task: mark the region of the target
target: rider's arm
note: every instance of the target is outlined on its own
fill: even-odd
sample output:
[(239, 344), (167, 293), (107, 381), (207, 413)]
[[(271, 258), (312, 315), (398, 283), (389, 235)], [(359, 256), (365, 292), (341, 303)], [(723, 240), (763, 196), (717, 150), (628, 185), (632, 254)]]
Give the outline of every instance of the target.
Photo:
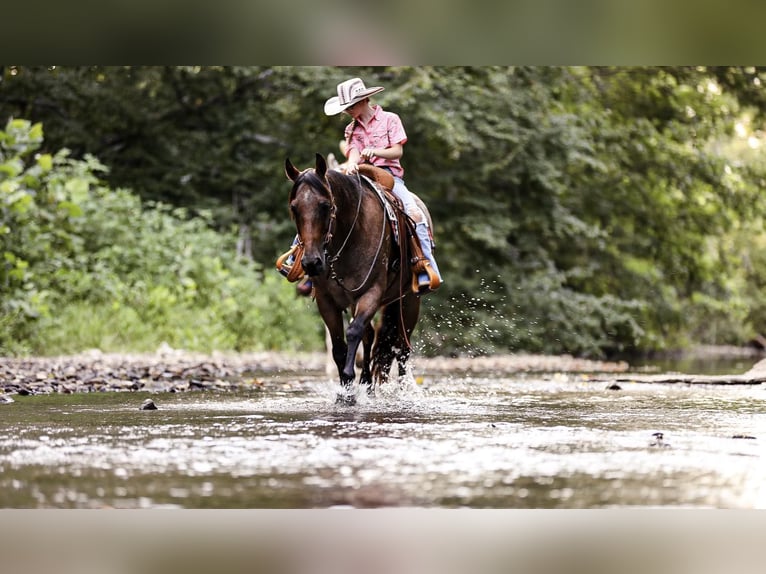
[(403, 154), (403, 144), (398, 143), (386, 148), (365, 148), (360, 155), (366, 159), (371, 160), (375, 157), (379, 157), (385, 159), (400, 159)]
[(353, 174), (357, 173), (358, 168), (358, 164), (362, 161), (361, 153), (357, 148), (353, 147), (348, 147), (348, 158), (346, 162), (344, 162), (343, 171), (348, 174)]

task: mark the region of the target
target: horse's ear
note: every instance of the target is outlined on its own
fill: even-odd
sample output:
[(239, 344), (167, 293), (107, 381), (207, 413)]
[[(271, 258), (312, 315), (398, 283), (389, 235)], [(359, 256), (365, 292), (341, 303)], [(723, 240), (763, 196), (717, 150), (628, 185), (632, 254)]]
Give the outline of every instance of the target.
[(300, 171), (293, 165), (288, 157), (285, 161), (285, 173), (287, 178), (294, 182), (300, 174)]
[(325, 159), (320, 153), (316, 153), (316, 172), (318, 176), (322, 179), (324, 179), (327, 171), (327, 164)]

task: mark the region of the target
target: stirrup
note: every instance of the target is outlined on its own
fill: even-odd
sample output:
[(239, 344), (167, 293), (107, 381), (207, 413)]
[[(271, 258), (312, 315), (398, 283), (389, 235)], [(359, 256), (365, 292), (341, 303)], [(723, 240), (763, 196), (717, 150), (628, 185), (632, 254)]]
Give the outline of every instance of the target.
[[(412, 291), (417, 294), (424, 294), (432, 292), (439, 288), (442, 282), (438, 275), (431, 266), (429, 261), (425, 258), (415, 262), (412, 268)], [(420, 275), (427, 275), (427, 281), (421, 281)]]
[[(288, 281), (293, 282), (300, 280), (305, 274), (301, 264), (301, 257), (303, 253), (303, 247), (302, 243), (297, 243), (291, 247), (288, 251), (281, 255), (276, 261), (276, 268), (280, 273), (286, 277)], [(292, 255), (292, 264), (288, 262)]]

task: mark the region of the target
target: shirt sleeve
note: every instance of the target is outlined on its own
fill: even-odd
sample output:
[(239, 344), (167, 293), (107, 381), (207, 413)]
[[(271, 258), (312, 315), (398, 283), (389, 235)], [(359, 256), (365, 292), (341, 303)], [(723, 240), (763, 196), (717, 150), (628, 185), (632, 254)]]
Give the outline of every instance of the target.
[(394, 113), (389, 113), (388, 120), (388, 133), (390, 145), (401, 144), (405, 144), (408, 139), (402, 122), (399, 116)]

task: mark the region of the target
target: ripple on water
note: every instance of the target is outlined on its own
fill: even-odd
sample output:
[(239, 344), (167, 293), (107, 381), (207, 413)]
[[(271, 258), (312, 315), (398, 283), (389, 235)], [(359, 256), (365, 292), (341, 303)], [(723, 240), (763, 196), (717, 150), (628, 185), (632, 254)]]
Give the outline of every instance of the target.
[[(606, 391), (603, 385), (571, 379), (431, 377), (383, 386), (374, 398), (360, 392), (355, 407), (335, 405), (339, 385), (319, 379), (302, 382), (282, 393), (154, 395), (158, 411), (137, 412), (135, 395), (124, 395), (94, 407), (86, 395), (52, 413), (53, 420), (7, 421), (0, 439), (0, 502), (22, 506), (96, 507), (100, 504), (115, 506), (279, 506), (455, 505), (514, 507), (574, 507), (656, 505), (753, 507), (766, 506), (766, 495), (759, 479), (766, 471), (761, 444), (766, 428), (764, 394), (761, 388), (701, 388), (624, 384), (622, 392)], [(668, 448), (650, 447), (653, 432), (663, 432)], [(755, 436), (755, 440), (732, 440), (735, 434)], [(34, 397), (13, 406), (33, 405)]]

